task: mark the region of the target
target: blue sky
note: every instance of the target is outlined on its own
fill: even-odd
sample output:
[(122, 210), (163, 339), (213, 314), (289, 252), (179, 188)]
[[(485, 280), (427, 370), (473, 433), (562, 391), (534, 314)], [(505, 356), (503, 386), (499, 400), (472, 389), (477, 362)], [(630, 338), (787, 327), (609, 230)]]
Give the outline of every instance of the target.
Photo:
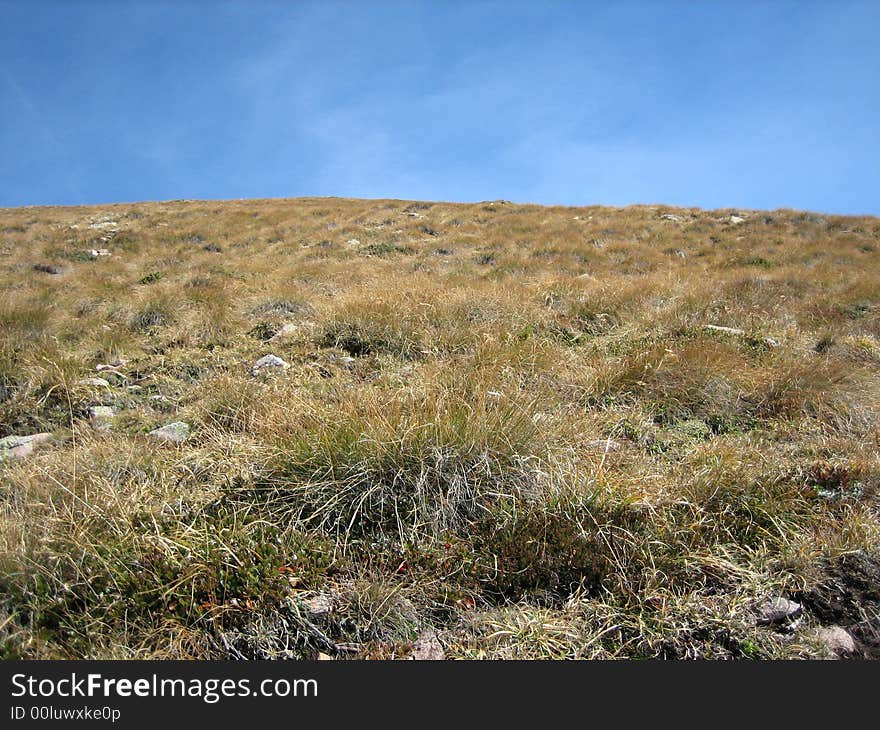
[(712, 208), (801, 208), (829, 213), (880, 213), (880, 1), (578, 2), (427, 2), (280, 2), (0, 0), (0, 206), (110, 203), (148, 200), (323, 196), (469, 201), (496, 199), (570, 205), (654, 203)]

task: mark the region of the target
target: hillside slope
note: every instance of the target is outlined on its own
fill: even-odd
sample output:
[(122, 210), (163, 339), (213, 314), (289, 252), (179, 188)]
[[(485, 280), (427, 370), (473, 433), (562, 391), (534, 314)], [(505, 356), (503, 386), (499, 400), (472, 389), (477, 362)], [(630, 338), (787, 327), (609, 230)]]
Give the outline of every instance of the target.
[(709, 211), (646, 206), (623, 208), (300, 199), (0, 209), (0, 643), (5, 657), (344, 658), (874, 657), (880, 655), (880, 453), (880, 219), (814, 215), (792, 211)]

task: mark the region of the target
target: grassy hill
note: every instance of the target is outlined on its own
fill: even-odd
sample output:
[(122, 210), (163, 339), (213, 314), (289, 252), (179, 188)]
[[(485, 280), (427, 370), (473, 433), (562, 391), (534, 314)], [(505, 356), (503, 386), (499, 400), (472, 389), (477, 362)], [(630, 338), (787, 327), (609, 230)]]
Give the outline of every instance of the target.
[(0, 209), (0, 438), (0, 518), (0, 645), (6, 657), (51, 658), (398, 658), (750, 658), (880, 656), (880, 220), (777, 211), (623, 208), (299, 199)]

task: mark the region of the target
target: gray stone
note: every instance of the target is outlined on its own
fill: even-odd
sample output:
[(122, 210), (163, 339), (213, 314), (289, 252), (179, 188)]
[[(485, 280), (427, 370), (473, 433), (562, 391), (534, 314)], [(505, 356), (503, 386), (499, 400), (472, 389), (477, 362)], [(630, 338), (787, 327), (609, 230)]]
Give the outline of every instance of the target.
[(103, 431), (107, 431), (112, 429), (112, 423), (115, 416), (114, 408), (107, 406), (93, 406), (89, 408), (89, 418), (91, 426), (96, 430)]
[(32, 455), (37, 447), (43, 444), (52, 443), (54, 439), (51, 433), (40, 433), (23, 436), (8, 436), (0, 439), (0, 462), (15, 459), (24, 458)]
[(190, 433), (190, 425), (184, 422), (173, 422), (153, 431), (149, 432), (148, 436), (163, 442), (181, 443), (189, 437)]
[(11, 435), (0, 439), (0, 449), (10, 449), (25, 444), (31, 443), (36, 444), (48, 442), (53, 440), (52, 434), (47, 432), (21, 436)]
[(780, 597), (768, 601), (758, 607), (756, 621), (758, 625), (770, 625), (786, 623), (795, 619), (802, 613), (802, 606), (798, 603), (789, 599)]
[(837, 626), (830, 626), (819, 629), (817, 637), (822, 645), (830, 652), (838, 656), (845, 656), (854, 654), (857, 649), (856, 642), (850, 633), (841, 627)]
[(106, 379), (98, 377), (91, 378), (86, 378), (76, 381), (76, 385), (82, 386), (99, 387), (110, 388), (110, 383)]
[(421, 633), (414, 645), (412, 650), (411, 659), (416, 660), (445, 660), (445, 652), (442, 645), (433, 629), (427, 629)]
[(284, 370), (288, 369), (291, 366), (281, 358), (275, 355), (270, 354), (261, 358), (255, 362), (252, 368), (252, 372), (255, 376), (266, 369), (276, 369), (276, 368)]
[(286, 323), (271, 337), (266, 342), (274, 342), (291, 336), (296, 333), (298, 328), (296, 324), (292, 323)]

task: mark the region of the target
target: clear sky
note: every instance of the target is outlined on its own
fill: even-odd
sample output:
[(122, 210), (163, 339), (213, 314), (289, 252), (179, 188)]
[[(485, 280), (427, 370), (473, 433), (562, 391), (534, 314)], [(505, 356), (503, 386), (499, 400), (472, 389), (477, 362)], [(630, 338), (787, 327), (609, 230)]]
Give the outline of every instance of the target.
[(880, 0), (599, 2), (538, 0), (499, 2), (412, 1), (284, 2), (0, 0), (0, 205), (85, 204), (150, 200), (323, 196), (469, 201), (497, 199), (571, 205), (653, 203), (714, 208), (801, 208), (828, 213), (880, 213)]

